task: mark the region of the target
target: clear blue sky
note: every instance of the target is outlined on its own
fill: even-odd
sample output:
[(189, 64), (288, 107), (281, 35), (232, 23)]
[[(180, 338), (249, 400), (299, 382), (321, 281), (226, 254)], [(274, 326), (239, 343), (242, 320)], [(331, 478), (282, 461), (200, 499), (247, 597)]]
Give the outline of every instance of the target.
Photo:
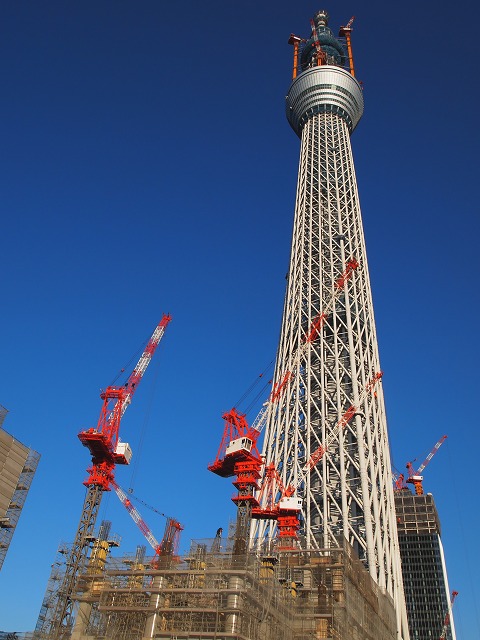
[[(88, 453), (76, 438), (78, 431), (96, 425), (100, 404), (98, 395), (149, 335), (164, 310), (174, 318), (122, 426), (122, 438), (133, 445), (136, 465), (117, 472), (118, 483), (185, 524), (181, 550), (187, 549), (190, 539), (209, 537), (235, 517), (231, 485), (205, 470), (216, 454), (223, 427), (222, 417), (276, 353), (289, 256), (299, 145), (284, 116), (284, 98), (290, 82), (292, 50), (287, 43), (289, 33), (308, 35), (310, 16), (324, 6), (310, 0), (174, 2), (111, 0), (77, 2), (6, 0), (0, 3), (1, 131), (1, 403), (10, 410), (4, 427), (43, 456), (0, 577), (0, 629), (24, 631), (34, 627), (58, 544), (73, 539), (83, 501)], [(425, 488), (434, 494), (440, 514), (451, 588), (460, 592), (456, 605), (457, 640), (480, 638), (478, 464), (478, 248), (480, 232), (478, 194), (478, 54), (473, 45), (480, 11), (465, 1), (391, 4), (374, 0), (368, 3), (338, 2), (327, 5), (334, 31), (355, 14), (353, 41), (358, 78), (364, 82), (366, 109), (353, 141), (372, 282), (394, 465), (401, 470), (409, 459), (421, 461), (443, 433), (450, 436), (425, 472)], [(132, 551), (144, 540), (113, 494), (104, 500), (101, 514), (123, 538), (122, 551)], [(165, 522), (152, 512), (142, 511), (159, 538)]]

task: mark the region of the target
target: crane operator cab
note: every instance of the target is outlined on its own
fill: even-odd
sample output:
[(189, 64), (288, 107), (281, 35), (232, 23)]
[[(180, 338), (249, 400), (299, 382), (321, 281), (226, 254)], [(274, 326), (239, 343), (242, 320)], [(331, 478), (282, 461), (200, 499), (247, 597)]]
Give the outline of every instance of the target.
[(284, 511), (293, 511), (297, 512), (301, 511), (302, 507), (302, 498), (294, 496), (289, 497), (282, 497), (278, 504), (279, 510)]
[(246, 453), (250, 453), (253, 445), (253, 441), (249, 438), (244, 436), (233, 440), (227, 445), (225, 452), (225, 457), (243, 452)]
[(114, 454), (114, 459), (116, 464), (124, 464), (128, 465), (130, 463), (132, 456), (132, 450), (128, 443), (122, 442), (119, 441), (116, 446)]

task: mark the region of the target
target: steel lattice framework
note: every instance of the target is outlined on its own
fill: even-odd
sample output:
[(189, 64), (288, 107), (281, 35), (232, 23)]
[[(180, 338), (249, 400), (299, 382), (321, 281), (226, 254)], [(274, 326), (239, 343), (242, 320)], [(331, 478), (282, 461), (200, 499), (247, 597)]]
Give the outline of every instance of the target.
[[(347, 539), (369, 570), (374, 580), (394, 598), (397, 612), (399, 638), (408, 638), (396, 524), (385, 407), (381, 384), (369, 393), (363, 392), (380, 368), (369, 275), (350, 136), (363, 112), (362, 89), (349, 72), (339, 66), (317, 66), (312, 61), (292, 83), (287, 98), (287, 118), (301, 140), (301, 145), (292, 246), (287, 288), (273, 389), (283, 388), (279, 401), (270, 404), (263, 450), (266, 465), (273, 463), (285, 485), (297, 486), (297, 495), (303, 499), (301, 532), (305, 537), (307, 547), (329, 548), (341, 546), (343, 538)], [(360, 264), (349, 279), (315, 339), (309, 342), (308, 336), (335, 293), (336, 282), (352, 258)], [(274, 535), (272, 521), (258, 521), (252, 531), (259, 544)], [(307, 464), (312, 454), (327, 441), (327, 450), (310, 471)], [(341, 420), (348, 408), (356, 407), (355, 415), (347, 422)], [(332, 35), (324, 20), (320, 28)], [(288, 371), (292, 376), (284, 385)]]

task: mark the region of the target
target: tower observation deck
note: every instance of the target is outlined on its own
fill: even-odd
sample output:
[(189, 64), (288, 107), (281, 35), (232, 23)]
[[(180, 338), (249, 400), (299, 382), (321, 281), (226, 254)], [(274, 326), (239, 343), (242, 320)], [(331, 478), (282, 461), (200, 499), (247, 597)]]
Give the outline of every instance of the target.
[[(329, 548), (342, 546), (344, 537), (354, 549), (377, 585), (392, 596), (396, 607), (398, 638), (409, 638), (401, 573), (384, 399), (381, 384), (365, 393), (380, 367), (369, 274), (350, 136), (362, 116), (364, 104), (362, 88), (354, 76), (351, 52), (329, 29), (327, 12), (319, 10), (312, 22), (312, 34), (299, 48), (293, 80), (286, 98), (287, 119), (301, 142), (292, 246), (281, 332), (274, 374), (274, 389), (283, 389), (277, 402), (270, 406), (264, 441), (265, 465), (274, 464), (285, 486), (294, 486), (302, 504), (301, 533), (307, 548)], [(335, 294), (339, 279), (352, 259), (358, 263), (322, 324), (318, 322)], [(253, 534), (259, 546), (274, 535), (272, 521), (260, 520), (253, 525)], [(322, 453), (315, 465), (307, 465), (312, 455), (319, 449)], [(312, 340), (312, 326), (318, 329)], [(292, 36), (298, 45), (302, 39)], [(344, 419), (350, 409), (349, 421)]]

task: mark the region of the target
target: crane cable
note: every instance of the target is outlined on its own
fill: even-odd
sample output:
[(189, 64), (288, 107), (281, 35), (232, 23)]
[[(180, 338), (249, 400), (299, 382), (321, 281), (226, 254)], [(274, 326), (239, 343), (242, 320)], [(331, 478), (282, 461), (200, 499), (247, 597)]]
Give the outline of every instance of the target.
[(169, 519), (169, 516), (158, 510), (154, 507), (136, 496), (132, 488), (129, 488), (128, 491), (129, 495), (136, 501), (140, 503), (149, 509), (157, 514), (166, 518)]
[(134, 363), (136, 364), (140, 356), (144, 351), (149, 341), (148, 339), (142, 342), (140, 346), (132, 355), (126, 364), (120, 369), (111, 383), (110, 386), (114, 386), (121, 376), (127, 371), (131, 372)]
[(239, 399), (234, 405), (236, 407), (240, 407), (245, 401), (253, 392), (262, 380), (264, 383), (249, 404), (245, 412), (248, 413), (264, 392), (267, 386), (271, 384), (271, 380), (264, 381), (266, 375), (270, 369), (272, 369), (275, 359), (272, 359), (269, 363), (265, 368), (254, 380)]

